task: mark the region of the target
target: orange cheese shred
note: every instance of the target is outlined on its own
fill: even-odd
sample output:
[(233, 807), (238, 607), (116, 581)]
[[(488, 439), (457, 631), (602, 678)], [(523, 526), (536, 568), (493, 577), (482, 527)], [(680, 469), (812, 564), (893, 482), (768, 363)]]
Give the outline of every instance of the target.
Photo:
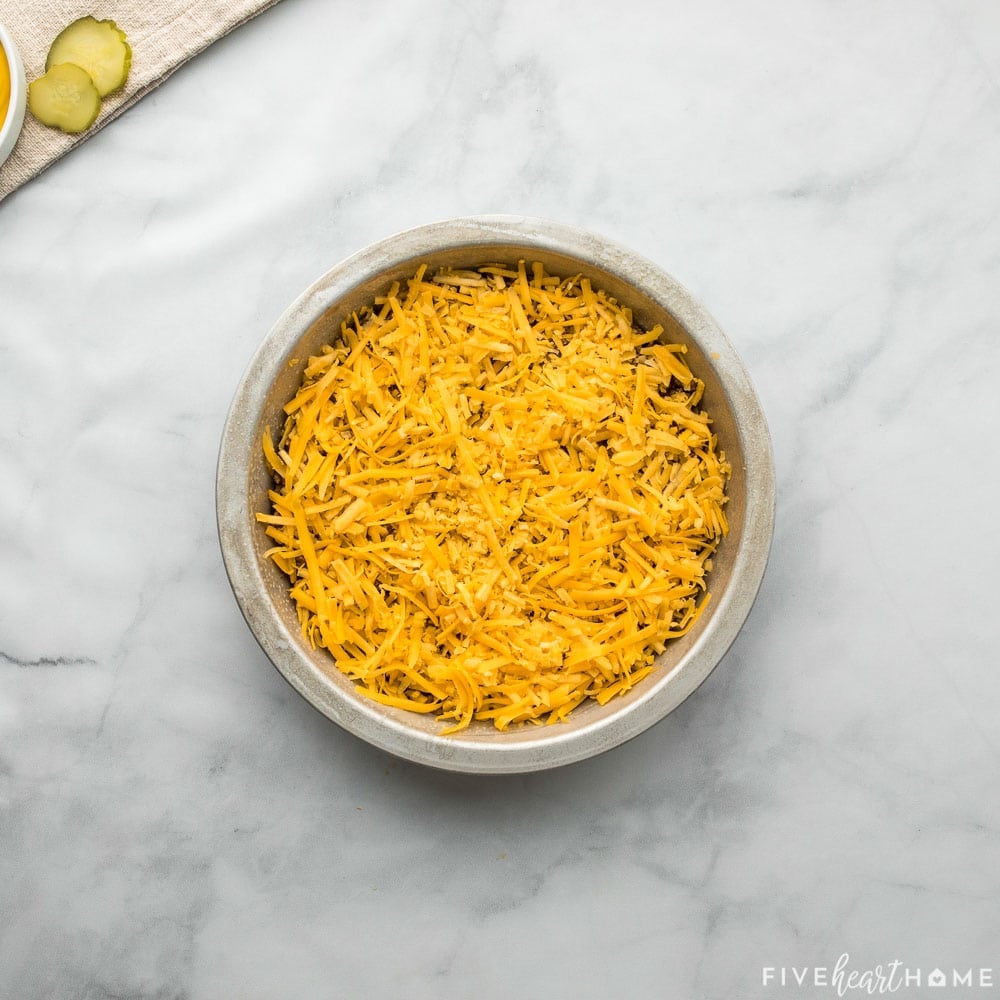
[(340, 338), (306, 361), (300, 389), (287, 405), (280, 435), (264, 434), (262, 454), (274, 477), (269, 509), (256, 515), (273, 544), (268, 554), (287, 576), (304, 635), (368, 696), (383, 705), (436, 715), (452, 734), (479, 720), (501, 729), (527, 723), (558, 723), (588, 699), (604, 704), (647, 678), (666, 643), (690, 630), (706, 605), (712, 556), (728, 528), (724, 510), (730, 468), (700, 402), (705, 387), (685, 363), (686, 345), (665, 342), (662, 328), (639, 329), (629, 311), (584, 278), (552, 276), (537, 262), (432, 272), (425, 266), (342, 323)]

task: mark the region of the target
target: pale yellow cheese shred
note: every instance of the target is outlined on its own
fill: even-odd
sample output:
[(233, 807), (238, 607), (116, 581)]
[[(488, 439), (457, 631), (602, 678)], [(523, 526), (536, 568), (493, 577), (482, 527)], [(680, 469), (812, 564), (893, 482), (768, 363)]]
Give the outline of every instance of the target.
[(727, 525), (724, 510), (729, 467), (700, 405), (704, 385), (685, 364), (685, 345), (663, 342), (662, 328), (641, 331), (628, 311), (583, 277), (559, 278), (524, 262), (429, 274), (426, 267), (342, 324), (340, 339), (309, 359), (277, 442), (266, 432), (262, 449), (275, 478), (270, 511), (257, 514), (275, 545), (268, 554), (288, 576), (304, 634), (371, 698), (390, 707), (438, 715), (452, 733), (485, 719), (501, 730), (518, 723), (558, 722), (588, 698), (603, 704), (646, 678), (666, 643), (690, 629), (708, 600), (706, 573)]

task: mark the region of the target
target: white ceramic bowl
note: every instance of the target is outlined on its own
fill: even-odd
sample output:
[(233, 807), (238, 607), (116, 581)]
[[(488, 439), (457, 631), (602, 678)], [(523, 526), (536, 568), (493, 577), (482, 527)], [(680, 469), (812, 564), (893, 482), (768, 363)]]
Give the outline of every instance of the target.
[[(217, 474), (217, 520), (224, 561), (237, 600), (247, 622), (267, 656), (298, 692), (338, 725), (390, 753), (437, 768), (478, 773), (528, 772), (563, 765), (614, 748), (662, 719), (698, 687), (723, 657), (748, 616), (765, 569), (773, 528), (775, 485), (770, 439), (764, 416), (743, 364), (717, 325), (680, 285), (651, 262), (596, 235), (544, 220), (488, 216), (453, 220), (404, 232), (368, 247), (331, 269), (296, 300), (268, 333), (240, 383), (224, 429)], [(496, 261), (515, 262), (520, 258), (541, 261), (549, 272), (568, 276), (580, 272), (631, 309), (639, 326), (664, 325), (668, 336), (682, 338), (689, 346), (687, 361), (707, 386), (703, 402), (733, 469), (726, 511), (731, 530), (715, 554), (709, 584), (714, 598), (691, 632), (671, 644), (657, 660), (657, 669), (628, 693), (603, 705), (583, 703), (562, 723), (497, 731), (489, 723), (476, 723), (452, 736), (440, 736), (441, 723), (430, 717), (383, 706), (357, 693), (351, 680), (337, 671), (325, 650), (313, 650), (302, 637), (285, 576), (263, 554), (272, 545), (254, 515), (268, 508), (267, 491), (271, 483), (260, 445), (264, 428), (283, 425), (283, 407), (299, 386), (306, 359), (338, 334), (341, 320), (385, 290), (392, 281), (410, 278), (419, 263), (468, 267)]]
[(9, 66), (11, 81), (11, 93), (6, 113), (0, 125), (0, 164), (4, 163), (14, 148), (21, 130), (25, 113), (27, 94), (27, 84), (22, 60), (10, 34), (4, 25), (0, 22), (0, 44)]

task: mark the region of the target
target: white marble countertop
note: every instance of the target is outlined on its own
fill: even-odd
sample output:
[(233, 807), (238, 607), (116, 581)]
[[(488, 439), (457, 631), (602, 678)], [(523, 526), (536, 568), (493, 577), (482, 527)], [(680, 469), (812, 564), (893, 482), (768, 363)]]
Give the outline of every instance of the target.
[[(1000, 614), (995, 610), (1000, 421), (1000, 7), (993, 0), (857, 2), (387, 3), (286, 0), (194, 60), (134, 109), (0, 205), (0, 996), (7, 998), (188, 1000), (298, 998), (724, 998), (862, 995), (879, 965), (897, 997), (924, 996), (933, 969), (958, 977), (952, 996), (1000, 996)], [(710, 680), (675, 713), (624, 747), (556, 772), (488, 779), (434, 772), (390, 758), (334, 727), (298, 697), (262, 655), (241, 618), (222, 567), (214, 521), (214, 474), (220, 431), (236, 384), (255, 348), (286, 305), (321, 272), (367, 243), (413, 225), (482, 212), (545, 216), (600, 232), (651, 258), (682, 281), (713, 313), (745, 360), (770, 420), (780, 487), (770, 568), (747, 626)]]

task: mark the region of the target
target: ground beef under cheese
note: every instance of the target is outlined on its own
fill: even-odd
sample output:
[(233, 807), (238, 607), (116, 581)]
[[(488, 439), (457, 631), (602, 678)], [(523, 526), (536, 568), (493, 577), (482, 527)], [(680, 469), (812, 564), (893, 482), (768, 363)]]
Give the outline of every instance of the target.
[(692, 626), (707, 602), (706, 573), (727, 525), (723, 510), (729, 468), (700, 404), (704, 386), (685, 365), (686, 345), (663, 342), (663, 329), (638, 330), (629, 311), (581, 277), (562, 278), (524, 263), (431, 273), (425, 268), (343, 323), (340, 339), (309, 360), (277, 441), (267, 431), (263, 449), (275, 477), (270, 511), (257, 514), (275, 545), (268, 554), (288, 576), (303, 631), (367, 696), (392, 707), (438, 715), (452, 733), (483, 719), (502, 729), (517, 723), (561, 721), (587, 698), (603, 704), (652, 672), (654, 655)]

